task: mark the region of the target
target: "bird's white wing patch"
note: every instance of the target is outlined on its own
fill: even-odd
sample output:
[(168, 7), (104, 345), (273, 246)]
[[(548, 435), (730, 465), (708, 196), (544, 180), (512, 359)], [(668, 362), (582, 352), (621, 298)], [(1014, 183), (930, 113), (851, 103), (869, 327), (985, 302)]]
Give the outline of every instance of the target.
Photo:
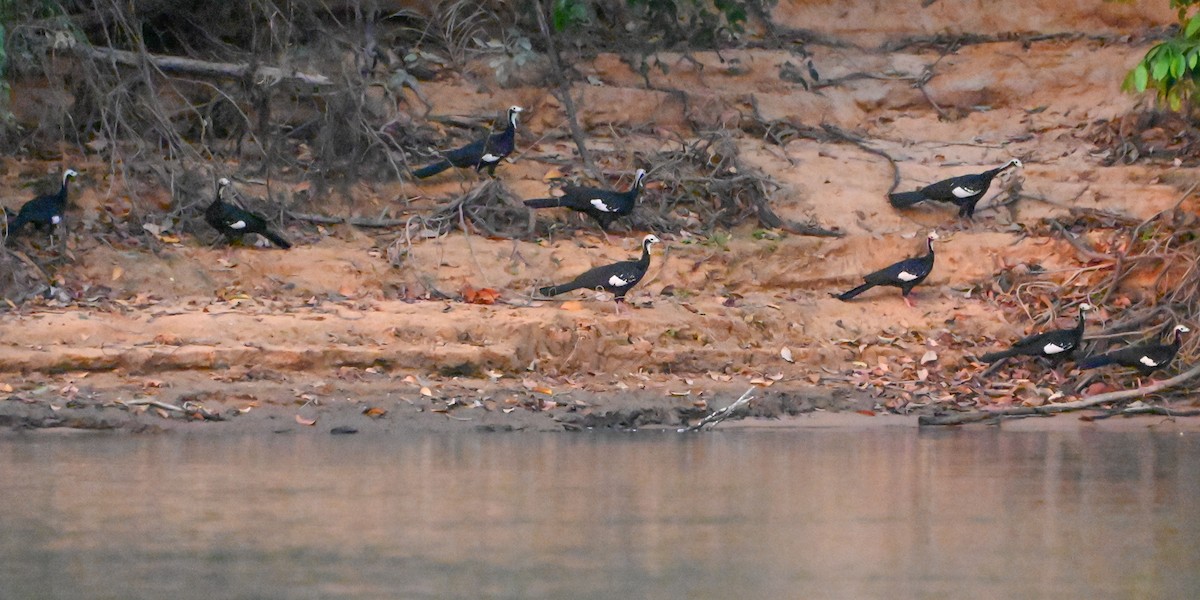
[(621, 275), (612, 275), (608, 281), (609, 285), (614, 286), (624, 286), (630, 284), (633, 278), (626, 279)]
[(606, 205), (603, 200), (598, 198), (595, 198), (590, 201), (590, 204), (599, 210), (605, 212), (613, 212), (613, 210)]
[(1142, 356), (1139, 360), (1140, 363), (1146, 366), (1155, 367), (1159, 365), (1159, 363), (1153, 359), (1147, 356)]
[(1047, 343), (1043, 348), (1043, 353), (1049, 355), (1063, 352), (1067, 349), (1053, 343)]
[(53, 215), (50, 220), (51, 224), (56, 225), (62, 222), (62, 218), (60, 215)]
[(903, 282), (907, 282), (912, 281), (919, 277), (906, 271), (901, 271), (896, 277)]
[(243, 229), (247, 226), (244, 220), (239, 220), (228, 225), (232, 229)]
[(485, 153), (481, 159), (484, 162), (498, 162), (501, 158), (490, 153)]
[(978, 190), (974, 190), (966, 187), (960, 186), (956, 186), (951, 190), (953, 195), (957, 198), (966, 198), (978, 194), (979, 192)]

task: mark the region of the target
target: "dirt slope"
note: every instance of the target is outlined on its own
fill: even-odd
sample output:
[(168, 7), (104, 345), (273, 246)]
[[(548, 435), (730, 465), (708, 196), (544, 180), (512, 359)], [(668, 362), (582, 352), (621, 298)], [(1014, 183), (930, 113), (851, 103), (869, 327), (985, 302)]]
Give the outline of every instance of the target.
[[(779, 76), (795, 53), (752, 49), (662, 57), (671, 74), (650, 73), (654, 87), (687, 92), (686, 106), (673, 93), (645, 89), (641, 78), (616, 56), (602, 55), (580, 67), (602, 85), (579, 85), (581, 118), (607, 170), (628, 173), (638, 158), (718, 129), (733, 137), (742, 161), (780, 183), (770, 203), (783, 218), (837, 228), (843, 238), (810, 238), (743, 226), (719, 237), (673, 232), (631, 300), (635, 308), (616, 316), (612, 303), (579, 292), (565, 302), (532, 300), (534, 287), (637, 253), (639, 236), (618, 232), (607, 242), (576, 217), (543, 210), (536, 218), (567, 222), (560, 235), (524, 242), (454, 232), (437, 237), (407, 236), (403, 231), (292, 224), (293, 251), (209, 247), (210, 238), (170, 237), (120, 247), (97, 242), (87, 235), (127, 194), (94, 163), (81, 178), (69, 264), (57, 273), (68, 300), (34, 301), (0, 315), (0, 392), (16, 422), (59, 423), (62, 410), (90, 410), (118, 400), (198, 401), (215, 411), (276, 406), (275, 415), (383, 405), (396, 420), (435, 418), (451, 425), (468, 409), (472, 425), (557, 428), (591, 415), (618, 414), (590, 425), (673, 423), (727, 403), (752, 384), (764, 387), (774, 415), (820, 406), (873, 408), (880, 400), (861, 389), (863, 372), (913, 367), (947, 375), (923, 395), (890, 406), (954, 402), (955, 372), (980, 370), (968, 358), (1031, 330), (1029, 321), (1001, 311), (983, 296), (998, 269), (1029, 262), (1050, 270), (1079, 266), (1066, 243), (1034, 234), (1040, 220), (1091, 207), (1142, 219), (1173, 205), (1197, 174), (1191, 166), (1105, 166), (1105, 154), (1087, 141), (1093, 122), (1126, 114), (1139, 101), (1118, 90), (1125, 71), (1148, 46), (1140, 34), (1171, 19), (1161, 3), (936, 3), (928, 10), (865, 2), (782, 2), (775, 13), (781, 24), (822, 32), (848, 45), (808, 45), (823, 85), (808, 90)], [(518, 197), (544, 196), (551, 188), (544, 177), (573, 155), (560, 105), (544, 88), (503, 89), (470, 75), (426, 84), (424, 90), (440, 114), (490, 114), (514, 102), (528, 108), (515, 161), (500, 168), (500, 177)], [(760, 131), (763, 123), (800, 133), (827, 124), (849, 131), (894, 158), (906, 190), (955, 174), (981, 171), (1018, 156), (1027, 166), (1015, 177), (995, 185), (971, 224), (959, 222), (950, 207), (930, 205), (899, 213), (885, 202), (893, 171), (887, 160), (849, 144), (792, 134), (773, 144)], [(475, 176), (454, 173), (427, 181), (359, 185), (351, 211), (363, 215), (426, 215), (479, 181)], [(848, 304), (828, 297), (857, 283), (861, 274), (922, 251), (923, 234), (932, 228), (943, 232), (936, 269), (909, 309), (893, 288), (873, 291)], [(888, 52), (877, 45), (917, 34), (1033, 32), (1100, 32), (1106, 39), (1080, 37), (970, 44), (957, 48), (914, 46)], [(15, 207), (31, 192), (17, 187), (59, 167), (10, 159), (4, 162), (4, 205)], [(457, 298), (465, 285), (502, 291), (492, 307), (435, 299), (437, 290)], [(1045, 198), (989, 209), (991, 200), (1018, 179), (1025, 194)], [(339, 418), (376, 422), (343, 409)], [(663, 200), (653, 185), (644, 203)], [(923, 92), (913, 85), (933, 69)], [(153, 413), (137, 422), (158, 426)]]

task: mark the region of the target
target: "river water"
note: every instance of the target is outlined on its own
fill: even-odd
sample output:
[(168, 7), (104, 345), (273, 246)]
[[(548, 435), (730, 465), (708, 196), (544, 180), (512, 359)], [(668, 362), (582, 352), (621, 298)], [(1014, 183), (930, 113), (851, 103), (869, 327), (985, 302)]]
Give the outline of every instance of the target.
[(162, 598), (570, 598), (1200, 598), (1200, 433), (1109, 432), (1007, 432), (994, 429), (934, 431), (900, 430), (719, 430), (707, 433), (382, 435), (136, 436), (26, 434), (0, 437), (0, 599)]

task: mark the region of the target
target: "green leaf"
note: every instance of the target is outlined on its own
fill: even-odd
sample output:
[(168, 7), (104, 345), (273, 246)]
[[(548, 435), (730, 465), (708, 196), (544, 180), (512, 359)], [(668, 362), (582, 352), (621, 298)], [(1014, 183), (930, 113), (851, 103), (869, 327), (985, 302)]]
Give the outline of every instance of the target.
[(1161, 59), (1155, 61), (1153, 64), (1151, 74), (1153, 78), (1158, 81), (1162, 81), (1168, 73), (1170, 67), (1170, 63), (1169, 59)]
[(1179, 53), (1173, 53), (1171, 63), (1171, 73), (1173, 77), (1177, 79), (1181, 77), (1185, 70), (1186, 65), (1186, 61), (1183, 55)]
[(1133, 82), (1134, 89), (1139, 93), (1143, 92), (1146, 90), (1148, 79), (1148, 71), (1144, 63), (1139, 63), (1132, 72)]
[(1181, 107), (1181, 100), (1176, 90), (1172, 90), (1172, 92), (1168, 94), (1167, 99), (1171, 110), (1175, 111), (1179, 111)]
[(1200, 13), (1196, 14), (1188, 21), (1184, 31), (1184, 38), (1192, 38), (1200, 28)]

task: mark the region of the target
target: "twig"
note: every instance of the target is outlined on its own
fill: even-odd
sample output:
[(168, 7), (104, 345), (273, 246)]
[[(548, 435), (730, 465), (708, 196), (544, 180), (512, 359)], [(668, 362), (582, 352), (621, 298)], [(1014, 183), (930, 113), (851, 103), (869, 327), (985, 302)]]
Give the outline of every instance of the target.
[(1057, 230), (1068, 243), (1080, 254), (1087, 260), (1105, 260), (1103, 261), (1113, 260), (1115, 257), (1097, 252), (1087, 246), (1067, 230), (1061, 223), (1056, 220), (1050, 221), (1052, 227)]
[(751, 387), (738, 399), (727, 407), (715, 411), (709, 414), (696, 424), (686, 428), (677, 429), (678, 432), (690, 432), (702, 430), (705, 426), (710, 425), (714, 426), (727, 419), (737, 410), (754, 398), (751, 394), (755, 388)]
[(289, 218), (297, 220), (319, 224), (349, 224), (354, 226), (372, 228), (385, 228), (406, 225), (410, 219), (371, 219), (360, 217), (341, 217), (285, 211)]

